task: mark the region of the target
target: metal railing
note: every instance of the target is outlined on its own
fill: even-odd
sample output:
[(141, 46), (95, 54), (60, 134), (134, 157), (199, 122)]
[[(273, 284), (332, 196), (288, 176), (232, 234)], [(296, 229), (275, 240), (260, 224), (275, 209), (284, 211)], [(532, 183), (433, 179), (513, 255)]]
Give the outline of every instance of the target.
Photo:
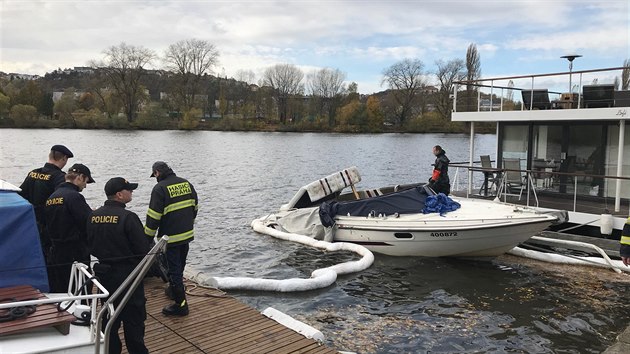
[[(596, 178), (604, 180), (620, 180), (630, 181), (630, 177), (623, 177), (603, 175), (598, 175), (582, 173), (574, 173), (553, 171), (528, 170), (497, 168), (484, 168), (463, 163), (461, 164), (450, 164), (451, 168), (456, 168), (452, 183), (452, 191), (465, 191), (467, 198), (475, 195), (472, 191), (480, 188), (474, 186), (472, 190), (468, 189), (468, 182), (464, 183), (465, 187), (461, 188), (462, 180), (460, 170), (485, 173), (495, 173), (500, 175), (500, 183), (496, 186), (496, 192), (495, 197), (507, 202), (507, 196), (515, 196), (507, 192), (506, 179), (505, 180), (506, 172), (510, 171), (522, 174), (524, 187), (522, 192), (527, 196), (526, 205), (536, 207), (546, 207), (540, 204), (538, 196), (541, 190), (549, 191), (549, 188), (541, 188), (536, 186), (536, 181), (541, 179), (539, 175), (545, 175), (552, 180), (554, 184), (559, 188), (561, 184), (555, 181), (566, 180), (572, 181), (569, 183), (564, 183), (565, 188), (572, 185), (572, 191), (569, 190), (561, 194), (567, 195), (572, 197), (572, 211), (577, 211), (579, 197), (589, 198), (594, 197), (586, 194), (580, 193), (578, 178)], [(608, 208), (608, 199), (613, 197), (603, 196), (600, 201)], [(535, 205), (530, 205), (530, 195), (534, 196)], [(470, 173), (464, 173), (466, 177)], [(615, 208), (615, 212), (621, 211)], [(483, 179), (478, 179), (478, 183)], [(474, 163), (480, 163), (476, 161)]]
[[(96, 317), (92, 317), (95, 322), (96, 333), (100, 333), (103, 316), (107, 313), (111, 314), (107, 324), (103, 333), (104, 347), (104, 352), (109, 353), (109, 340), (111, 329), (116, 319), (122, 311), (135, 290), (142, 281), (154, 262), (158, 254), (166, 249), (168, 241), (168, 236), (163, 236), (153, 247), (149, 252), (134, 269), (125, 280), (103, 305), (101, 310)], [(100, 340), (96, 340), (94, 353), (100, 354)], [(114, 303), (122, 294), (123, 298), (115, 308)]]
[[(454, 112), (488, 111), (521, 110), (534, 108), (534, 90), (544, 89), (549, 100), (545, 102), (551, 108), (571, 108), (580, 109), (583, 105), (583, 97), (582, 93), (584, 86), (590, 84), (594, 85), (615, 84), (615, 77), (622, 77), (622, 70), (628, 70), (627, 66), (608, 68), (540, 74), (486, 78), (468, 81), (464, 80), (454, 82), (453, 107)], [(525, 105), (521, 97), (514, 97), (514, 93), (523, 91), (529, 92), (529, 108)], [(571, 84), (573, 75), (577, 75), (579, 79), (575, 85)]]

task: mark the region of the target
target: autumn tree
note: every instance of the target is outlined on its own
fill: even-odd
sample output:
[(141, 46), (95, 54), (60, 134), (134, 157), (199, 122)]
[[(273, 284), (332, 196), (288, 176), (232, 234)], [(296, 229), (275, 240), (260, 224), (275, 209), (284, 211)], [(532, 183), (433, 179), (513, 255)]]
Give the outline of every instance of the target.
[(97, 64), (104, 75), (107, 82), (113, 89), (113, 94), (121, 103), (128, 121), (131, 122), (135, 120), (142, 100), (147, 97), (141, 84), (141, 79), (146, 73), (145, 67), (149, 65), (156, 57), (153, 51), (140, 46), (127, 45), (123, 42), (117, 46), (113, 46), (104, 51), (105, 59), (105, 64)]
[(436, 74), (439, 84), (439, 89), (436, 102), (436, 109), (438, 113), (442, 118), (447, 120), (450, 119), (452, 108), (452, 103), (451, 96), (454, 92), (455, 81), (462, 80), (465, 75), (464, 70), (464, 62), (460, 59), (454, 59), (447, 62), (440, 60), (436, 61), (436, 65), (437, 69)]
[(466, 89), (466, 100), (467, 110), (470, 110), (471, 108), (476, 106), (476, 90), (473, 82), (481, 77), (481, 71), (480, 56), (477, 49), (476, 45), (472, 43), (467, 47), (466, 60), (466, 78), (467, 82)]
[(33, 127), (36, 123), (38, 119), (38, 115), (36, 107), (29, 105), (21, 104), (17, 104), (12, 107), (10, 111), (10, 115), (13, 120), (16, 127)]
[(0, 92), (0, 118), (3, 118), (9, 110), (10, 104), (10, 98), (6, 95), (4, 93)]
[(340, 103), (340, 100), (345, 90), (344, 84), (345, 78), (345, 74), (338, 69), (323, 68), (308, 75), (308, 88), (317, 106), (319, 117), (328, 116), (329, 126), (335, 126), (335, 112)]
[(195, 107), (195, 97), (200, 93), (201, 89), (200, 85), (204, 76), (213, 72), (213, 67), (218, 65), (219, 53), (215, 45), (206, 40), (194, 39), (183, 40), (169, 46), (164, 55), (167, 70), (175, 73), (174, 82), (173, 93), (177, 101), (185, 112)]
[(405, 59), (384, 70), (383, 75), (384, 77), (381, 84), (386, 84), (391, 91), (391, 95), (398, 106), (396, 119), (398, 124), (402, 125), (412, 114), (419, 97), (418, 97), (425, 83), (423, 77), (424, 73), (423, 70), (424, 64), (418, 59)]
[(384, 115), (380, 106), (379, 98), (374, 95), (368, 97), (366, 104), (367, 122), (368, 130), (374, 132), (381, 130), (384, 122)]
[(278, 108), (281, 122), (286, 124), (288, 109), (288, 100), (293, 96), (303, 94), (304, 89), (302, 81), (304, 77), (304, 73), (293, 64), (278, 64), (266, 69), (263, 76), (262, 83), (273, 88), (278, 104)]

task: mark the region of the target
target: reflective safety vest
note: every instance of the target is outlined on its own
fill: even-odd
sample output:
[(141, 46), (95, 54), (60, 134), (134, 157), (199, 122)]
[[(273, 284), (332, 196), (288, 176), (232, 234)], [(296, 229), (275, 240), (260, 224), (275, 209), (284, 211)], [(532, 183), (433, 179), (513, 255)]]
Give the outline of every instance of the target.
[(194, 236), (194, 221), (196, 217), (198, 209), (198, 199), (197, 194), (193, 186), (188, 180), (178, 177), (170, 170), (158, 177), (158, 182), (152, 190), (150, 204), (148, 209), (144, 231), (147, 236), (151, 238), (166, 235), (169, 237), (169, 244), (187, 243), (193, 240)]
[(630, 217), (629, 217), (626, 222), (623, 229), (622, 234), (620, 241), (620, 255), (623, 257), (630, 257)]

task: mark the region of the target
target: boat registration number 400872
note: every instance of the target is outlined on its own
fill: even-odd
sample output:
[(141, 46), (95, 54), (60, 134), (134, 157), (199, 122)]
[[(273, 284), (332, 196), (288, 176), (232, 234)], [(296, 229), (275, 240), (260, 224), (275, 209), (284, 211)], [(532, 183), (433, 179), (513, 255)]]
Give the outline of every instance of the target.
[(432, 237), (452, 237), (457, 236), (457, 232), (431, 232), (430, 235)]

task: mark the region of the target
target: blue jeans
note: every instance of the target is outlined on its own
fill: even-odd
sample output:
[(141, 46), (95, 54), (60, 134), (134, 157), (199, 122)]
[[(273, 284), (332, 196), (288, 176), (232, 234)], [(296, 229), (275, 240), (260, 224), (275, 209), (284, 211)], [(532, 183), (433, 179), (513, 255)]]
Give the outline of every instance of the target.
[(183, 287), (183, 273), (186, 263), (187, 256), (189, 249), (189, 243), (186, 243), (173, 246), (169, 245), (167, 246), (166, 255), (169, 270), (168, 271), (169, 282), (170, 287), (175, 288)]

